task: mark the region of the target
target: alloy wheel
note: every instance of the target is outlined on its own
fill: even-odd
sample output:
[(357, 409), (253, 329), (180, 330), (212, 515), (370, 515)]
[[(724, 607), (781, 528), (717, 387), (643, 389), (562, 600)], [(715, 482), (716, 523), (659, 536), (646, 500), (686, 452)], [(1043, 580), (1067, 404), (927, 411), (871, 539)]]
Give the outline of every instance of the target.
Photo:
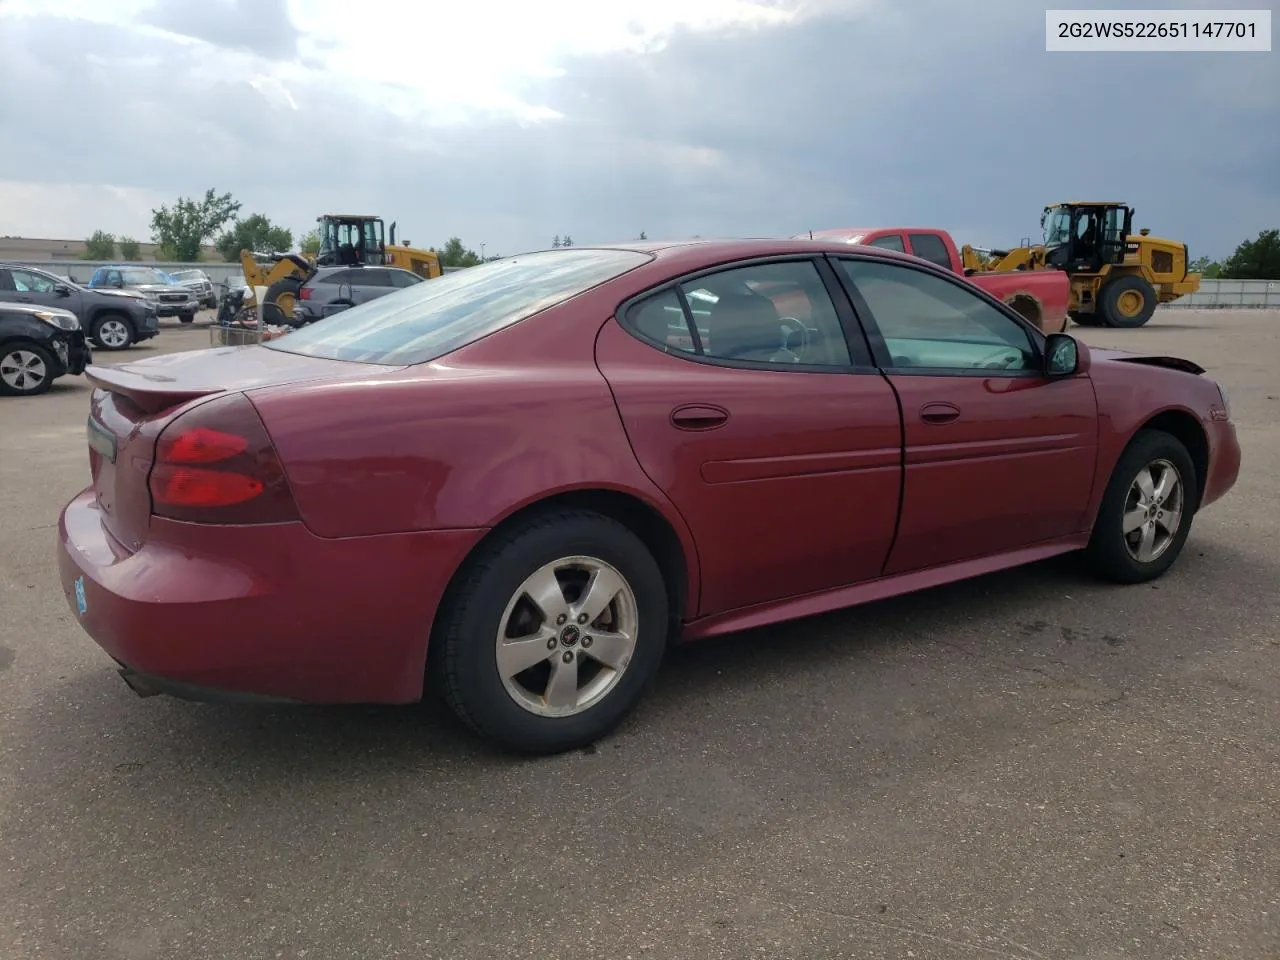
[(516, 703), (537, 716), (560, 717), (576, 715), (596, 705), (615, 688), (635, 653), (638, 624), (637, 602), (633, 589), (617, 569), (600, 559), (573, 555), (544, 565), (524, 580), (503, 611), (496, 642), (496, 665), (505, 689)]
[(98, 336), (107, 347), (114, 348), (119, 348), (127, 345), (130, 339), (129, 331), (124, 321), (116, 319), (108, 319), (101, 323), (98, 330)]
[(22, 393), (29, 393), (39, 388), (48, 378), (49, 372), (45, 362), (40, 356), (27, 350), (17, 349), (0, 358), (0, 378), (15, 391)]
[(1122, 527), (1126, 548), (1132, 558), (1140, 563), (1149, 563), (1159, 558), (1173, 542), (1181, 525), (1184, 511), (1184, 486), (1178, 470), (1168, 459), (1156, 459), (1141, 469), (1130, 486), (1122, 516)]

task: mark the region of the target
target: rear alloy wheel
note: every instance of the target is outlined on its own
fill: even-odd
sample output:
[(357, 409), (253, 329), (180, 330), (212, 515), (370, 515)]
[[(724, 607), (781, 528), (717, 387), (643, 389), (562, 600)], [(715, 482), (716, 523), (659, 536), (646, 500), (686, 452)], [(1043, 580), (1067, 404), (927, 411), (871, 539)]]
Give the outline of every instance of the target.
[(1142, 430), (1121, 457), (1106, 490), (1086, 555), (1092, 568), (1104, 578), (1121, 583), (1139, 583), (1158, 578), (1174, 563), (1186, 540), (1199, 497), (1195, 467), (1184, 445), (1172, 435), (1153, 430)]
[(519, 752), (549, 754), (584, 746), (609, 733), (637, 703), (657, 673), (666, 644), (668, 625), (666, 590), (661, 571), (641, 541), (625, 527), (606, 517), (589, 512), (569, 511), (543, 515), (485, 546), (473, 559), (443, 607), (432, 641), (430, 678), (456, 713), (483, 737)]
[(116, 314), (108, 314), (99, 318), (94, 322), (91, 332), (91, 337), (96, 345), (106, 350), (120, 350), (128, 348), (134, 341), (134, 333), (131, 325), (127, 320)]
[(54, 362), (49, 353), (37, 344), (20, 343), (0, 347), (0, 394), (12, 396), (32, 396), (47, 392), (53, 380)]

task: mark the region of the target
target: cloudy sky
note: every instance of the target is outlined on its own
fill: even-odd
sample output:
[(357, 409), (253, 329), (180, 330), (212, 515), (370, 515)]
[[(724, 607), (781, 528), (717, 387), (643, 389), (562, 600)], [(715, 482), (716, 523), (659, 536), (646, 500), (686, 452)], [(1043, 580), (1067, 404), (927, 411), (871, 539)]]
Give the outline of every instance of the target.
[[(1190, 243), (1193, 252), (1221, 256), (1262, 229), (1280, 227), (1280, 54), (1046, 54), (1043, 4), (1020, 0), (496, 0), (386, 4), (328, 0), (0, 0), (0, 234), (81, 239), (96, 228), (149, 240), (150, 208), (215, 186), (299, 233), (325, 211), (376, 212), (417, 245), (440, 244), (452, 234), (492, 254), (542, 247), (566, 232), (579, 244), (633, 238), (788, 235), (812, 228), (908, 223), (948, 226), (963, 241), (1000, 246), (1036, 232), (1043, 204), (1062, 199), (1120, 199), (1138, 208), (1138, 225)], [(1161, 7), (1229, 7), (1213, 0), (1162, 0)], [(1112, 1), (1056, 6), (1142, 8), (1156, 4)], [(1275, 9), (1276, 0), (1233, 4)]]

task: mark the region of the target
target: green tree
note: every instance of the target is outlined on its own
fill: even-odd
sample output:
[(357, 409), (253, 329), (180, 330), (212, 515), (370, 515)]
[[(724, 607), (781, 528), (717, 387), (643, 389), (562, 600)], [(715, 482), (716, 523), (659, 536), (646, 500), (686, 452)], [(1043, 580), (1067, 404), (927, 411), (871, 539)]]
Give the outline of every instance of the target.
[(569, 247), (573, 245), (572, 237), (566, 234), (563, 239), (561, 243), (562, 247)]
[(552, 246), (554, 248), (558, 248), (562, 246), (561, 237), (557, 234), (553, 239)]
[(1251, 279), (1280, 280), (1280, 229), (1262, 230), (1256, 239), (1243, 241), (1233, 254), (1223, 262), (1220, 276), (1224, 279)]
[(119, 242), (119, 246), (122, 259), (130, 262), (139, 261), (141, 258), (139, 241), (130, 237), (122, 237)]
[(1206, 256), (1202, 256), (1192, 261), (1189, 265), (1189, 271), (1200, 273), (1204, 279), (1216, 279), (1220, 276), (1221, 266), (1218, 262), (1212, 260)]
[(299, 241), (299, 247), (301, 252), (307, 256), (313, 257), (318, 254), (320, 245), (320, 237), (318, 229), (313, 228), (301, 237)]
[(85, 251), (81, 258), (88, 260), (110, 260), (114, 258), (115, 244), (115, 239), (114, 235), (99, 229), (85, 240)]
[(293, 236), (290, 230), (274, 225), (264, 214), (252, 214), (246, 218), (237, 220), (231, 228), (220, 235), (215, 242), (215, 246), (221, 256), (228, 262), (239, 260), (240, 250), (259, 251), (268, 253), (289, 251), (293, 244)]
[(475, 251), (465, 247), (460, 238), (455, 236), (450, 238), (437, 253), (442, 266), (455, 267), (468, 267), (477, 265), (482, 261)]
[(170, 259), (183, 262), (199, 261), (202, 246), (211, 239), (239, 212), (241, 204), (228, 193), (218, 195), (211, 187), (200, 201), (185, 197), (178, 199), (172, 208), (162, 206), (152, 211), (153, 241), (170, 256), (162, 258), (157, 251), (157, 259)]
[(647, 240), (647, 236), (646, 231), (642, 230), (639, 235), (638, 240), (643, 241)]

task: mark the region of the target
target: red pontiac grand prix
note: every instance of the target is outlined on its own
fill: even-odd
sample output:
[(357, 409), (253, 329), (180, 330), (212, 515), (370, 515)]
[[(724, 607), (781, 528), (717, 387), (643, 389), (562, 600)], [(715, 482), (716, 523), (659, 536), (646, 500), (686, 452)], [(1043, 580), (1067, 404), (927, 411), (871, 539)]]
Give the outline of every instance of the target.
[(434, 688), (483, 736), (517, 751), (551, 752), (583, 745), (609, 732), (644, 694), (670, 641), (720, 634), (857, 604), (1073, 551), (1108, 580), (1135, 584), (1161, 575), (1181, 552), (1195, 514), (1233, 487), (1242, 459), (1225, 392), (1190, 361), (1093, 350), (1066, 334), (1047, 335), (967, 280), (915, 257), (835, 241), (742, 240), (561, 249), (510, 257), (413, 286), (259, 346), (197, 350), (88, 371), (94, 389), (87, 427), (92, 484), (64, 508), (59, 527), (60, 576), (72, 611), (137, 693), (318, 702), (413, 702)]

